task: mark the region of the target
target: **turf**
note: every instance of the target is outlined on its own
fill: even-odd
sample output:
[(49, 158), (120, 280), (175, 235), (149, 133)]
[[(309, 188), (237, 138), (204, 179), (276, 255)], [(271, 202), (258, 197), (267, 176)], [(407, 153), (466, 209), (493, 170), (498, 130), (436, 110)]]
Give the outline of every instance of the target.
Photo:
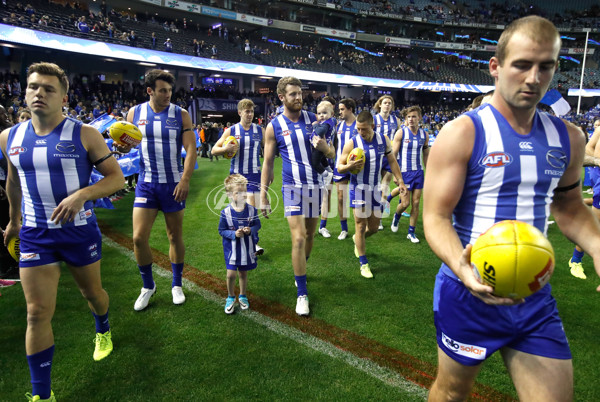
[[(103, 251), (103, 282), (111, 298), (111, 321), (116, 352), (104, 361), (95, 364), (91, 358), (93, 321), (68, 271), (61, 280), (57, 312), (53, 321), (57, 347), (53, 373), (53, 387), (62, 400), (244, 400), (248, 399), (413, 400), (421, 396), (384, 383), (351, 366), (265, 328), (243, 314), (225, 315), (221, 305), (189, 292), (184, 306), (172, 306), (168, 278), (157, 277), (159, 289), (147, 311), (137, 313), (131, 308), (142, 284), (136, 266), (122, 250), (105, 245)], [(416, 229), (422, 243), (414, 245), (405, 239), (408, 218), (402, 218), (398, 234), (389, 232), (390, 217), (384, 219), (385, 230), (367, 240), (367, 254), (375, 278), (369, 281), (361, 277), (351, 238), (339, 242), (339, 219), (333, 216), (327, 225), (333, 236), (327, 239), (317, 235), (308, 266), (308, 285), (312, 316), (305, 322), (289, 321), (289, 325), (311, 332), (310, 325), (330, 331), (333, 340), (347, 346), (346, 338), (362, 340), (370, 360), (402, 373), (401, 356), (412, 356), (433, 376), (436, 362), (435, 332), (431, 305), (434, 281), (440, 262), (427, 246), (420, 222)], [(600, 393), (595, 386), (600, 358), (594, 335), (600, 323), (595, 309), (599, 295), (594, 291), (600, 281), (593, 271), (590, 257), (583, 258), (589, 280), (584, 281), (571, 277), (566, 266), (572, 252), (572, 245), (553, 224), (549, 230), (549, 238), (555, 248), (557, 264), (552, 283), (574, 356), (576, 401), (599, 400)], [(210, 162), (202, 158), (192, 180), (184, 225), (187, 264), (220, 283), (219, 296), (223, 297), (225, 270), (216, 212), (225, 205), (218, 190), (229, 171), (227, 161)], [(263, 219), (260, 244), (266, 249), (257, 269), (249, 274), (250, 301), (261, 300), (262, 306), (293, 311), (296, 295), (290, 259), (290, 240), (289, 231), (280, 203), (269, 219)], [(16, 286), (3, 290), (3, 351), (0, 355), (0, 400), (18, 400), (29, 388), (28, 370), (24, 356), (25, 307), (21, 290)], [(498, 391), (495, 399), (517, 398), (513, 386), (500, 359), (495, 355), (484, 365), (477, 382)], [(103, 225), (130, 238), (133, 193), (114, 203), (117, 209), (96, 211)], [(151, 245), (161, 253), (168, 254), (163, 217), (159, 214), (151, 236)], [(280, 187), (280, 162), (277, 158), (273, 196)], [(350, 233), (354, 233), (354, 223), (349, 219)]]

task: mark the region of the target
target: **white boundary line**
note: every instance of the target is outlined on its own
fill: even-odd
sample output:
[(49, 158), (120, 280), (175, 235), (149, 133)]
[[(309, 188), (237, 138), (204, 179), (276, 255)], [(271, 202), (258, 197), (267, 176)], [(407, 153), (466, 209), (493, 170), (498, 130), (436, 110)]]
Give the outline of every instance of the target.
[[(335, 359), (340, 360), (382, 382), (414, 396), (416, 400), (427, 400), (427, 390), (407, 380), (396, 372), (387, 368), (383, 367), (368, 359), (358, 357), (350, 352), (342, 350), (331, 343), (322, 340), (250, 309), (249, 311), (239, 312), (243, 316), (276, 333)], [(224, 299), (215, 293), (203, 288), (188, 280), (184, 279), (183, 286), (188, 290), (200, 295), (205, 299), (220, 306), (224, 305)], [(127, 256), (135, 263), (135, 257), (133, 252), (103, 235), (103, 244), (116, 249)], [(154, 264), (152, 271), (162, 277), (171, 278), (171, 274)]]

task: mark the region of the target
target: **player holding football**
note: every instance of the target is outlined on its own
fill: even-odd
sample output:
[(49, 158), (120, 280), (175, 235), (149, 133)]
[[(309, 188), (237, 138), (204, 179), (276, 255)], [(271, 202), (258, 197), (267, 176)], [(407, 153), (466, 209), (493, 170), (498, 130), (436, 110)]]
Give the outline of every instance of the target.
[[(129, 110), (126, 120), (136, 125), (142, 133), (142, 141), (140, 145), (140, 176), (135, 191), (135, 199), (133, 211), (133, 233), (134, 251), (137, 263), (143, 282), (141, 292), (134, 305), (136, 312), (145, 309), (156, 289), (152, 273), (152, 257), (149, 241), (150, 233), (159, 210), (163, 212), (166, 225), (166, 230), (170, 245), (169, 254), (173, 273), (172, 286), (173, 303), (178, 305), (186, 302), (182, 289), (182, 278), (185, 250), (182, 231), (185, 203), (189, 190), (189, 184), (196, 161), (196, 141), (192, 121), (187, 111), (170, 102), (175, 80), (173, 74), (155, 68), (146, 74), (145, 83), (150, 100)], [(182, 144), (187, 154), (183, 168), (181, 162), (181, 154)]]
[[(113, 348), (108, 318), (109, 298), (101, 283), (101, 254), (102, 240), (93, 209), (93, 200), (110, 195), (123, 186), (124, 177), (116, 160), (111, 154), (101, 134), (94, 128), (64, 116), (61, 111), (68, 100), (68, 80), (64, 71), (55, 64), (42, 62), (29, 65), (25, 98), (33, 118), (0, 133), (0, 147), (8, 161), (7, 193), (10, 206), (10, 220), (4, 233), (4, 244), (14, 237), (20, 236), (20, 277), (27, 306), (27, 326), (25, 345), (33, 389), (27, 399), (38, 401), (56, 401), (51, 386), (51, 372), (54, 350), (54, 340), (51, 322), (55, 310), (58, 284), (61, 272), (60, 261), (65, 261), (83, 296), (87, 300), (96, 322), (94, 361), (104, 359), (112, 352)], [(93, 166), (105, 177), (93, 185), (88, 185)]]
[(292, 264), (297, 286), (297, 295), (296, 314), (303, 316), (309, 315), (309, 305), (306, 281), (306, 263), (310, 255), (319, 218), (322, 198), (322, 178), (311, 165), (311, 161), (313, 146), (330, 159), (335, 157), (334, 147), (318, 136), (313, 136), (312, 145), (310, 138), (316, 116), (312, 113), (303, 110), (302, 85), (301, 81), (294, 77), (283, 77), (278, 82), (277, 93), (284, 106), (284, 112), (270, 122), (265, 131), (265, 146), (261, 185), (261, 208), (265, 218), (271, 213), (268, 198), (268, 189), (273, 180), (273, 167), (275, 155), (278, 148), (282, 161), (284, 212), (289, 224), (292, 244)]
[[(235, 156), (231, 159), (230, 174), (241, 174), (248, 180), (247, 189), (247, 203), (257, 208), (260, 202), (260, 182), (261, 178), (260, 161), (260, 155), (263, 144), (263, 137), (262, 128), (257, 124), (252, 122), (254, 118), (254, 111), (255, 105), (251, 99), (243, 99), (238, 102), (237, 110), (240, 117), (240, 122), (232, 127), (226, 129), (211, 151), (212, 155), (223, 155), (235, 153)], [(231, 143), (225, 145), (225, 140), (230, 136), (236, 137), (237, 143)], [(264, 249), (256, 244), (256, 255), (263, 255)]]
[(526, 221), (545, 233), (548, 215), (552, 213), (564, 234), (590, 253), (600, 273), (600, 226), (582, 200), (580, 178), (585, 142), (584, 134), (571, 124), (536, 110), (536, 106), (545, 93), (557, 68), (561, 42), (559, 34), (551, 22), (538, 16), (530, 16), (513, 21), (501, 35), (495, 55), (490, 61), (489, 70), (495, 81), (495, 91), (489, 103), (458, 118), (442, 129), (430, 154), (424, 189), (424, 220), (425, 234), (431, 248), (443, 261), (434, 289), (434, 312), (438, 346), (438, 373), (429, 395), (429, 401), (463, 400), (467, 398), (484, 360), (499, 349), (516, 388), (520, 400), (567, 401), (573, 399), (573, 370), (569, 346), (548, 285), (523, 301), (493, 296), (493, 288), (477, 282), (470, 264), (471, 243), (497, 221), (512, 219)]
[[(409, 226), (407, 237), (412, 243), (420, 243), (415, 233), (415, 227), (418, 219), (420, 202), (424, 179), (424, 173), (423, 169), (427, 162), (427, 158), (429, 153), (428, 137), (424, 130), (419, 126), (422, 119), (422, 112), (420, 106), (410, 106), (405, 111), (405, 125), (400, 128), (395, 134), (393, 142), (393, 151), (401, 168), (403, 179), (408, 191), (408, 196), (409, 204), (405, 204), (401, 202), (397, 206), (390, 229), (393, 232), (397, 232), (400, 218), (403, 212), (407, 209), (408, 205), (412, 204), (410, 215)], [(394, 189), (387, 198), (388, 203), (398, 193), (398, 189)]]
[[(351, 171), (361, 170), (358, 174), (351, 174), (350, 185), (350, 207), (353, 208), (355, 220), (355, 234), (353, 238), (355, 245), (355, 255), (359, 259), (361, 275), (366, 278), (373, 278), (366, 255), (366, 248), (365, 239), (377, 233), (383, 210), (381, 196), (381, 168), (385, 159), (388, 163), (399, 189), (401, 199), (406, 199), (406, 190), (398, 164), (392, 152), (392, 146), (390, 140), (384, 134), (374, 132), (374, 124), (372, 115), (367, 111), (363, 111), (356, 117), (356, 130), (359, 135), (354, 136), (351, 140), (347, 142), (338, 161), (337, 170), (340, 174), (345, 174)], [(355, 159), (348, 161), (348, 156), (354, 148), (361, 148), (366, 156), (364, 161)]]

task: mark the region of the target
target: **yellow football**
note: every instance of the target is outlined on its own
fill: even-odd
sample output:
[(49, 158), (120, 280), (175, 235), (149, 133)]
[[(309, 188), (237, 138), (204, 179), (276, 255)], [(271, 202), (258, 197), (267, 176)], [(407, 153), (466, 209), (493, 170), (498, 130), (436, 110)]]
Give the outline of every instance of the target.
[(9, 240), (7, 247), (9, 253), (14, 260), (18, 262), (20, 257), (20, 238), (18, 237), (14, 237)]
[(118, 144), (122, 146), (126, 146), (135, 147), (141, 142), (142, 138), (142, 134), (138, 127), (131, 123), (125, 121), (117, 122), (110, 126), (109, 130), (109, 134), (112, 139)]
[[(238, 143), (237, 139), (233, 136), (228, 136), (224, 142), (223, 146), (226, 146), (231, 143), (235, 144), (239, 144)], [(228, 159), (231, 159), (236, 155), (237, 151), (233, 151), (235, 152), (225, 154), (224, 157)]]
[(552, 246), (542, 232), (535, 227), (525, 222), (513, 220), (507, 220), (496, 223), (479, 237), (474, 243), (471, 254), (471, 261), (474, 274), (481, 282), (494, 288), (493, 295), (518, 299), (529, 296), (544, 287), (549, 281), (553, 273), (555, 264), (555, 258)]
[[(357, 147), (352, 150), (348, 156), (347, 161), (347, 162), (354, 161), (365, 161), (365, 154), (363, 149)], [(362, 169), (361, 167), (360, 169), (356, 169), (350, 170), (350, 173), (355, 174), (359, 174)]]

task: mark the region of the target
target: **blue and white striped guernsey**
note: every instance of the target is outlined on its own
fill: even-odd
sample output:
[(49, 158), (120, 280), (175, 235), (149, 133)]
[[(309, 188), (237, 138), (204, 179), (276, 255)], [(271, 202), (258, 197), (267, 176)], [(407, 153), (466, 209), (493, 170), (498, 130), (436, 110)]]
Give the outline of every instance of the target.
[(234, 157), (231, 161), (230, 174), (239, 173), (245, 174), (254, 173), (260, 173), (260, 153), (262, 138), (262, 128), (253, 122), (250, 128), (246, 132), (240, 122), (230, 128), (230, 135), (234, 136), (238, 141), (239, 145), (239, 149)]
[(376, 114), (374, 117), (375, 128), (375, 132), (380, 133), (385, 135), (392, 141), (397, 130), (399, 126), (398, 119), (394, 114), (390, 114), (387, 120), (384, 120), (380, 114)]
[(356, 127), (356, 120), (352, 123), (348, 125), (343, 119), (338, 125), (337, 136), (337, 140), (336, 161), (335, 165), (337, 166), (338, 162), (340, 158), (344, 147), (347, 141), (348, 141), (357, 134)]
[(138, 126), (142, 134), (142, 141), (140, 145), (140, 180), (145, 182), (160, 183), (179, 183), (183, 170), (181, 160), (182, 138), (182, 125), (181, 109), (178, 105), (171, 104), (159, 113), (154, 113), (148, 102), (135, 106), (134, 111), (133, 123)]
[(88, 154), (81, 141), (81, 131), (82, 123), (73, 119), (65, 118), (52, 132), (44, 136), (38, 136), (33, 129), (31, 120), (17, 125), (10, 129), (6, 152), (11, 162), (18, 171), (22, 192), (22, 208), (23, 226), (53, 229), (85, 225), (96, 221), (92, 201), (86, 201), (83, 207), (75, 217), (74, 221), (63, 224), (54, 224), (50, 219), (54, 210), (63, 199), (80, 189), (89, 185), (92, 168), (92, 164), (89, 160)]
[(402, 172), (423, 170), (422, 153), (423, 147), (427, 144), (428, 138), (425, 132), (422, 128), (418, 129), (417, 134), (414, 134), (408, 126), (402, 126), (402, 132), (401, 146), (397, 158), (399, 164)]
[(472, 243), (485, 231), (495, 223), (502, 220), (511, 219), (521, 220), (535, 226), (545, 234), (547, 227), (547, 220), (554, 190), (569, 164), (570, 156), (570, 142), (565, 124), (559, 119), (538, 111), (535, 115), (531, 132), (527, 135), (519, 135), (492, 105), (487, 104), (467, 113), (475, 125), (475, 139), (472, 156), (469, 162), (463, 194), (454, 211), (454, 226), (463, 244)]
[[(246, 204), (244, 210), (237, 212), (230, 203), (226, 208), (221, 211), (219, 226), (219, 233), (223, 236), (222, 240), (225, 262), (230, 265), (235, 266), (246, 266), (256, 264), (255, 245), (258, 239), (258, 231), (261, 226), (260, 220), (257, 214), (257, 210), (251, 204)], [(251, 228), (252, 234), (238, 238), (234, 236), (224, 235), (226, 231), (234, 231), (247, 226)]]
[(313, 148), (310, 142), (310, 139), (313, 128), (312, 122), (316, 121), (316, 117), (312, 112), (302, 111), (299, 121), (295, 123), (282, 114), (271, 122), (274, 130), (274, 134), (283, 164), (282, 169), (282, 173), (283, 185), (292, 185), (296, 187), (304, 187), (309, 188), (322, 187), (323, 184), (320, 175), (311, 167), (311, 157)]
[(386, 137), (381, 133), (374, 133), (373, 137), (370, 142), (365, 141), (361, 135), (357, 135), (352, 138), (354, 144), (354, 148), (362, 148), (365, 154), (365, 164), (363, 169), (356, 175), (352, 174), (350, 180), (351, 185), (366, 185), (371, 186), (372, 191), (380, 185), (381, 179), (381, 171), (386, 149)]

